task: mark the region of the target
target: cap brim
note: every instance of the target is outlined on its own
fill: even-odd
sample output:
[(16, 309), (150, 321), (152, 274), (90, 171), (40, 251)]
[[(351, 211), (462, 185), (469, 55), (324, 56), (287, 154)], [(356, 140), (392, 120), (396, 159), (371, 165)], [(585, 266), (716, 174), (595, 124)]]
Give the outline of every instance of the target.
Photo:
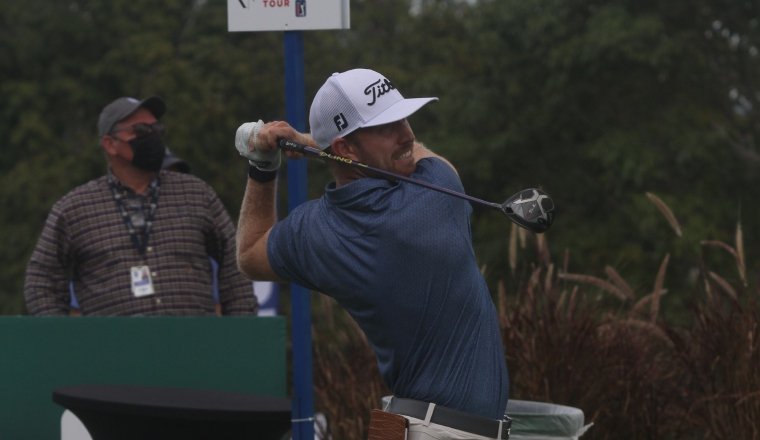
[(400, 100), (372, 119), (363, 124), (361, 128), (377, 126), (398, 121), (408, 117), (414, 113), (422, 107), (430, 102), (438, 100), (438, 97), (429, 97), (425, 98), (412, 98)]

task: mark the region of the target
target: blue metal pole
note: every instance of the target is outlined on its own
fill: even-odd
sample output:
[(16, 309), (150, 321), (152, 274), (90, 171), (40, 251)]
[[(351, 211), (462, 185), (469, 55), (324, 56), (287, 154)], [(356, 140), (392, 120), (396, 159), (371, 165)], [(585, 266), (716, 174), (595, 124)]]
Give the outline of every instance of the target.
[[(291, 318), (293, 373), (292, 436), (294, 440), (313, 440), (314, 434), (313, 386), (310, 305), (310, 292), (305, 287), (292, 283), (291, 288), (291, 299), (292, 309)], [(286, 31), (284, 36), (285, 64), (286, 116), (291, 126), (302, 132), (306, 131), (305, 104), (305, 87), (303, 69), (303, 39), (301, 31)], [(288, 212), (307, 200), (307, 160), (302, 160), (287, 161), (288, 189)]]

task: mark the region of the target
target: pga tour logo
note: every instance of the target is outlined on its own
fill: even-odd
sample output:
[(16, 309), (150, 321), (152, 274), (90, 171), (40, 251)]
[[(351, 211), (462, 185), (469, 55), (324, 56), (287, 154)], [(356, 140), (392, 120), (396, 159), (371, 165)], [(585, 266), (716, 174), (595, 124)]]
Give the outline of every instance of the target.
[(306, 0), (295, 0), (295, 16), (298, 17), (305, 17), (306, 15)]

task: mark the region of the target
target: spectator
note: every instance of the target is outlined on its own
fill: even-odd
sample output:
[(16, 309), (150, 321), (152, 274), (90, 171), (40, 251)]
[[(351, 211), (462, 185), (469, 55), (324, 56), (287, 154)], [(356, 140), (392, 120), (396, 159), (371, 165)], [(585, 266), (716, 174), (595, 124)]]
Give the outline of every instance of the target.
[(192, 175), (160, 170), (165, 157), (164, 128), (158, 120), (165, 112), (165, 102), (157, 96), (141, 100), (122, 96), (102, 109), (98, 122), (99, 140), (108, 164), (107, 174), (74, 189), (54, 204), (27, 267), (24, 292), (28, 312), (33, 315), (67, 315), (70, 307), (69, 279), (73, 286), (82, 315), (136, 316), (149, 315), (211, 315), (216, 312), (211, 294), (213, 280), (209, 256), (219, 262), (218, 280), (222, 313), (226, 315), (256, 314), (257, 302), (251, 293), (250, 282), (240, 275), (235, 264), (235, 228), (219, 198), (209, 185)]
[(162, 163), (162, 169), (172, 171), (189, 174), (192, 172), (189, 165), (186, 161), (181, 158), (176, 156), (167, 146), (165, 150), (165, 155), (164, 159)]
[(238, 265), (251, 279), (290, 280), (335, 298), (359, 324), (374, 350), (383, 379), (393, 393), (386, 411), (402, 415), (409, 422), (408, 439), (507, 439), (510, 421), (504, 416), (510, 387), (497, 314), (473, 251), (470, 224), (472, 208), (468, 202), (417, 186), (389, 181), (336, 161), (329, 161), (334, 180), (320, 199), (306, 202), (277, 223), (274, 207), (277, 169), (282, 161), (277, 140), (289, 139), (341, 157), (462, 192), (462, 183), (450, 163), (418, 142), (406, 118), (435, 98), (406, 99), (386, 77), (369, 69), (356, 69), (331, 76), (315, 95), (310, 112), (311, 137), (298, 132), (284, 122), (242, 124), (236, 135), (236, 148), (251, 164), (238, 227)]

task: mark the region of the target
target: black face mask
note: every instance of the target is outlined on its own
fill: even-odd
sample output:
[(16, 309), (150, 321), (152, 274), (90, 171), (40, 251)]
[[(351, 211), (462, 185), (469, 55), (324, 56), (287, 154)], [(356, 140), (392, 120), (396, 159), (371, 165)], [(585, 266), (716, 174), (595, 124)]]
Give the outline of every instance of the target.
[(165, 145), (161, 133), (157, 132), (133, 139), (129, 143), (133, 152), (132, 166), (143, 170), (153, 172), (157, 172), (161, 169), (165, 154)]

